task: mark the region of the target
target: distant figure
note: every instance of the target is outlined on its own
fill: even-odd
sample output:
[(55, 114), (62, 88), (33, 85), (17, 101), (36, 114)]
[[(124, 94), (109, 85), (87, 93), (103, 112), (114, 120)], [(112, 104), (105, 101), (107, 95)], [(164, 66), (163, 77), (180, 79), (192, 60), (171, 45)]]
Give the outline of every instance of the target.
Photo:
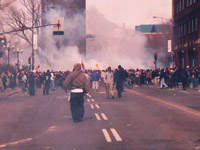
[(123, 72), (125, 72), (121, 66), (120, 64), (118, 67), (118, 69), (115, 74), (116, 90), (117, 88), (118, 94), (118, 98), (121, 98), (123, 89), (123, 86), (125, 78), (125, 73)]
[(111, 98), (114, 99), (113, 88), (114, 78), (113, 71), (112, 73), (111, 67), (108, 67), (106, 74), (105, 72), (104, 81), (107, 95), (107, 99)]
[(2, 79), (3, 86), (4, 90), (3, 88), (4, 92), (7, 88), (7, 84), (6, 86), (7, 82), (7, 77), (5, 73), (3, 71), (1, 75)]
[(35, 94), (35, 77), (33, 73), (31, 72), (28, 78), (29, 92), (30, 96), (34, 96)]
[(81, 70), (81, 65), (82, 64), (78, 63), (74, 65), (74, 67), (73, 72), (69, 74), (65, 80), (64, 79), (63, 85), (66, 90), (67, 87), (69, 91), (70, 89), (70, 104), (73, 121), (77, 123), (78, 122), (82, 121), (84, 114), (84, 94), (89, 92), (89, 88), (90, 88), (87, 77), (86, 76)]
[(49, 70), (47, 70), (47, 71), (44, 75), (44, 82), (43, 95), (49, 95), (50, 84), (51, 80), (50, 81), (51, 75), (51, 74)]
[(92, 89), (95, 91), (97, 91), (99, 86), (99, 81), (100, 77), (96, 69), (92, 72)]

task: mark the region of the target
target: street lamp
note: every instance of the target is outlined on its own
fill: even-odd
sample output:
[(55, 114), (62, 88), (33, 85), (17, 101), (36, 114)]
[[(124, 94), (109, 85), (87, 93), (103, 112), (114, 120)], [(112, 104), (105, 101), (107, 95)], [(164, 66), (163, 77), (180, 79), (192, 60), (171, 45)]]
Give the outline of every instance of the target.
[(17, 46), (16, 50), (15, 48), (13, 52), (17, 54), (17, 61), (16, 65), (17, 63), (17, 67), (19, 70), (19, 62), (20, 64), (19, 58), (19, 54), (24, 52), (22, 51), (24, 50), (20, 50)]
[(1, 42), (3, 45), (3, 49), (6, 49), (7, 47), (8, 55), (8, 66), (10, 64), (9, 60), (11, 59), (9, 59), (10, 55), (9, 57), (10, 53), (10, 43), (8, 41), (7, 45), (5, 45), (5, 41), (3, 39)]

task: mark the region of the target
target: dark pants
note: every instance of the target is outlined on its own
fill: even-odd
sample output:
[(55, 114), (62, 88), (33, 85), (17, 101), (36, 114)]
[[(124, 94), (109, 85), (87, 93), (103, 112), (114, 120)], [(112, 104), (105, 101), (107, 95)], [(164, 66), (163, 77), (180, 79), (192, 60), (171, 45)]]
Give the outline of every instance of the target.
[(29, 84), (29, 92), (30, 96), (36, 95), (35, 94), (35, 84)]
[(47, 94), (48, 95), (49, 95), (50, 83), (45, 83), (43, 90), (43, 95)]
[(123, 95), (121, 94), (123, 90), (123, 82), (117, 82), (116, 84), (116, 88), (118, 92), (118, 97), (121, 97)]
[(84, 97), (83, 93), (71, 93), (70, 100), (71, 111), (72, 117), (74, 121), (74, 122), (78, 122), (82, 120), (84, 115), (84, 99), (83, 95)]

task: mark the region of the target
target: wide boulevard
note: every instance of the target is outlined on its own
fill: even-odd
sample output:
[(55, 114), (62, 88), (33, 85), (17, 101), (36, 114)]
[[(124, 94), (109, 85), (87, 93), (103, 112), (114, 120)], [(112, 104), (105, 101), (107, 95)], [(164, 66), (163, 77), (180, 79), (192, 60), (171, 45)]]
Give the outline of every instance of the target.
[(73, 123), (71, 116), (70, 107), (67, 94), (63, 89), (57, 87), (55, 91), (50, 91), (50, 95), (42, 96), (42, 89), (36, 89), (36, 96), (30, 96), (21, 92), (22, 91), (18, 88), (13, 91), (10, 90), (0, 94), (0, 150), (88, 150), (196, 150), (200, 149), (200, 93), (198, 89), (189, 89), (184, 92), (181, 88), (173, 89), (160, 89), (154, 86), (142, 86), (131, 89), (125, 88), (122, 98), (116, 98), (117, 94), (115, 90), (115, 99), (106, 99), (105, 87), (100, 87), (98, 91), (90, 91), (91, 96), (85, 99), (85, 115), (83, 121), (78, 123)]

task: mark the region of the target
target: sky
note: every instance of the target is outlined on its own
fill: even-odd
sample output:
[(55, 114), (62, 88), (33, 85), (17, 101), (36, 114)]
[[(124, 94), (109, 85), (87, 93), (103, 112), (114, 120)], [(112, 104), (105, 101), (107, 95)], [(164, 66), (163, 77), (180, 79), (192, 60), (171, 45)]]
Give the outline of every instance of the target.
[(153, 16), (163, 17), (164, 18), (171, 19), (172, 17), (172, 0), (87, 0), (87, 10), (88, 10), (93, 7), (95, 7), (105, 18), (114, 23), (120, 26), (125, 26), (129, 28), (134, 28), (136, 24), (137, 25), (144, 24), (156, 24), (161, 23), (166, 21), (167, 20), (159, 19), (154, 19)]

